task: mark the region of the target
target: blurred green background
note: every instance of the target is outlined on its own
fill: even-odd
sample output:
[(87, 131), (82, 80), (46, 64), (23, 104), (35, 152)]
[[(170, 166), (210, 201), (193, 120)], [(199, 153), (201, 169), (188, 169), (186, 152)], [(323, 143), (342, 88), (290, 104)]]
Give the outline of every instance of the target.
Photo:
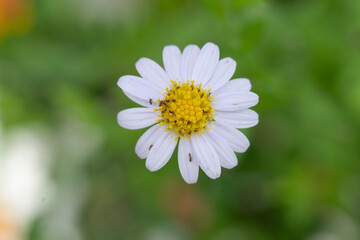
[[(24, 163), (30, 155), (24, 149), (34, 141), (39, 155), (43, 160), (40, 167), (44, 176), (41, 185), (33, 195), (31, 209), (39, 209), (24, 221), (15, 218), (2, 220), (20, 228), (2, 227), (0, 206), (0, 231), (15, 231), (19, 239), (43, 240), (188, 239), (263, 239), (356, 240), (360, 238), (360, 0), (202, 0), (198, 1), (184, 0), (0, 0), (0, 90), (1, 162), (10, 161), (14, 154)], [(173, 43), (182, 49), (189, 44), (202, 45), (210, 40), (220, 47), (221, 57), (231, 56), (238, 64), (234, 78), (245, 77), (251, 80), (254, 92), (260, 96), (260, 103), (252, 109), (260, 113), (259, 125), (244, 131), (252, 144), (246, 153), (238, 155), (239, 165), (231, 170), (223, 169), (220, 179), (211, 180), (201, 171), (197, 185), (188, 185), (181, 179), (175, 155), (164, 168), (155, 173), (149, 172), (134, 151), (135, 145), (144, 130), (126, 130), (118, 126), (116, 116), (119, 111), (137, 105), (127, 98), (116, 84), (119, 77), (126, 74), (136, 75), (135, 62), (142, 57), (148, 57), (162, 64), (162, 47)], [(6, 178), (2, 184), (22, 193), (32, 190), (21, 184), (14, 188)], [(15, 169), (10, 175), (17, 179), (23, 178)], [(0, 201), (2, 208), (8, 210), (6, 201)], [(25, 194), (19, 201), (29, 202)]]

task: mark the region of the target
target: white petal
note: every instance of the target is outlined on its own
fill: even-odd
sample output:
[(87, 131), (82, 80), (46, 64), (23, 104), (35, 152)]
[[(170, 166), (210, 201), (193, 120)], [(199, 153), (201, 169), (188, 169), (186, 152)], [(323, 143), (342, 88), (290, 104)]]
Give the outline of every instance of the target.
[(237, 92), (240, 91), (250, 91), (251, 89), (251, 84), (249, 80), (250, 79), (242, 78), (237, 78), (239, 79), (234, 79), (227, 82), (220, 88), (215, 91), (212, 91), (212, 92), (217, 94), (221, 94), (233, 91)]
[(246, 151), (250, 145), (250, 143), (248, 139), (247, 139), (245, 135), (235, 128), (225, 126), (219, 123), (217, 123), (213, 126), (210, 127), (212, 128), (208, 131), (213, 131), (222, 136), (229, 142), (230, 146), (235, 152), (239, 152), (241, 153)]
[(244, 109), (246, 110), (234, 111), (235, 112), (227, 111), (215, 111), (215, 120), (218, 122), (222, 123), (223, 125), (230, 126), (236, 128), (248, 128), (257, 125), (259, 120), (258, 114), (254, 111), (250, 109)]
[(205, 172), (207, 176), (213, 179), (220, 177), (221, 171), (220, 161), (216, 152), (212, 145), (208, 139), (207, 140), (208, 136), (203, 136), (205, 135), (201, 134), (198, 136), (193, 135), (191, 138), (191, 142), (195, 157), (203, 171)]
[(147, 100), (139, 98), (124, 91), (123, 91), (126, 96), (134, 102), (145, 107), (147, 107), (154, 108), (155, 106), (151, 104), (150, 105), (150, 100)]
[(224, 93), (215, 95), (215, 100), (212, 105), (213, 106), (215, 110), (222, 111), (236, 111), (246, 109), (256, 105), (258, 103), (259, 99), (258, 95), (254, 93), (246, 91), (242, 91), (244, 92), (230, 92), (226, 94)]
[(192, 79), (204, 85), (210, 79), (213, 74), (217, 64), (218, 64), (219, 60), (219, 50), (218, 46), (212, 43), (206, 43), (202, 48), (199, 54), (199, 56), (195, 64), (192, 76)]
[(163, 167), (169, 160), (171, 157), (175, 148), (177, 143), (174, 139), (169, 133), (170, 132), (164, 132), (160, 137), (158, 140), (151, 149), (149, 154), (146, 160), (146, 167), (151, 171), (156, 171)]
[(214, 131), (209, 130), (207, 133), (213, 145), (213, 146), (217, 153), (219, 157), (221, 166), (225, 168), (232, 169), (230, 168), (236, 167), (238, 163), (237, 158), (234, 152), (230, 146), (227, 140), (225, 139)]
[(178, 162), (180, 171), (183, 178), (188, 184), (196, 183), (198, 179), (199, 167), (195, 159), (194, 153), (193, 153), (189, 139), (185, 138), (184, 138), (179, 141), (178, 154)]
[(215, 70), (213, 75), (204, 88), (209, 87), (210, 87), (212, 92), (216, 91), (218, 89), (228, 82), (230, 80), (234, 73), (236, 68), (236, 63), (232, 58), (226, 57), (228, 58), (221, 59), (218, 64)]
[(181, 74), (181, 78), (183, 82), (186, 82), (188, 80), (195, 80), (193, 79), (192, 79), (192, 75), (195, 63), (197, 59), (200, 52), (200, 48), (198, 46), (194, 45), (190, 45), (186, 46), (181, 57), (181, 64), (180, 68)]
[(180, 69), (181, 53), (178, 47), (173, 45), (168, 46), (164, 47), (163, 52), (163, 60), (165, 69), (167, 73), (171, 80), (174, 80), (179, 81), (181, 78), (180, 73)]
[(142, 58), (136, 62), (136, 68), (139, 73), (144, 79), (149, 81), (151, 82), (162, 89), (162, 90), (166, 88), (170, 83), (170, 79), (162, 67), (152, 60), (147, 58)]
[(147, 81), (139, 77), (127, 75), (128, 76), (122, 76), (118, 81), (118, 85), (130, 99), (139, 104), (144, 106), (151, 107), (155, 107), (155, 101), (161, 97), (160, 91), (162, 91), (149, 81)]
[(156, 124), (147, 130), (139, 139), (136, 145), (135, 150), (136, 154), (140, 157), (139, 158), (143, 159), (147, 157), (151, 149), (155, 144), (159, 138), (165, 131), (165, 127), (158, 124)]
[(153, 109), (149, 108), (131, 108), (122, 111), (118, 113), (117, 117), (119, 125), (125, 128), (130, 129), (139, 129), (147, 127), (156, 123), (157, 117)]

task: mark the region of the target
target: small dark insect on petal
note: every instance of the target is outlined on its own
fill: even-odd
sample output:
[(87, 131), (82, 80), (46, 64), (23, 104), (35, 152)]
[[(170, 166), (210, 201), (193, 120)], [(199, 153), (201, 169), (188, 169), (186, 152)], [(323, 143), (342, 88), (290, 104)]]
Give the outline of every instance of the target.
[(189, 155), (189, 161), (192, 162), (192, 157), (190, 152)]
[(149, 99), (150, 106), (151, 105), (153, 104), (152, 99)]
[(154, 145), (150, 145), (148, 150), (150, 151), (153, 146)]

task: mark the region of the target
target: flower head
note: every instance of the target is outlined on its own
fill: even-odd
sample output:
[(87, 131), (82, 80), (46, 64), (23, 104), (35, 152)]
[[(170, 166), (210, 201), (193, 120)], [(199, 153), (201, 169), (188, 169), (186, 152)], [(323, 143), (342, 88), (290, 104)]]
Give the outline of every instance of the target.
[(184, 135), (190, 138), (193, 133), (202, 133), (205, 128), (209, 129), (208, 126), (214, 118), (213, 114), (214, 110), (211, 106), (212, 97), (210, 95), (210, 89), (203, 90), (201, 84), (195, 85), (193, 81), (188, 80), (184, 83), (171, 80), (171, 87), (166, 89), (166, 96), (161, 100), (157, 100), (159, 107), (154, 111), (159, 111), (159, 119), (160, 125), (167, 124), (167, 130), (172, 130), (182, 139)]
[(199, 166), (211, 179), (219, 178), (221, 171), (221, 167), (232, 168), (237, 165), (237, 159), (234, 152), (245, 152), (250, 145), (248, 139), (236, 128), (247, 128), (258, 124), (258, 114), (249, 108), (258, 104), (258, 96), (250, 91), (251, 87), (250, 80), (243, 78), (230, 80), (235, 71), (236, 63), (232, 58), (219, 59), (219, 49), (214, 43), (206, 43), (201, 49), (195, 45), (188, 45), (182, 53), (177, 46), (166, 46), (163, 51), (163, 59), (165, 70), (155, 62), (147, 58), (141, 58), (136, 64), (136, 68), (142, 77), (130, 76), (124, 76), (119, 79), (118, 85), (129, 98), (144, 107), (124, 110), (118, 114), (118, 122), (120, 126), (130, 129), (138, 129), (152, 126), (141, 136), (136, 145), (135, 152), (141, 158), (146, 158), (146, 167), (151, 171), (159, 170), (169, 161), (178, 142), (178, 163), (182, 176), (187, 183), (196, 183), (198, 178)]

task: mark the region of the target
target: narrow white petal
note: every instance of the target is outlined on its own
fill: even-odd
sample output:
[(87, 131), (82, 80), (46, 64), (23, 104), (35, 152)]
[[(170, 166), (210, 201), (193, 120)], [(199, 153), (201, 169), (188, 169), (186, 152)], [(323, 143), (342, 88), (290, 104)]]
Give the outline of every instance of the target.
[(258, 95), (252, 92), (246, 91), (242, 91), (244, 92), (230, 92), (226, 94), (224, 93), (215, 95), (215, 100), (212, 105), (213, 106), (215, 110), (222, 111), (236, 111), (246, 109), (256, 105), (258, 103), (259, 99)]
[(126, 96), (134, 102), (145, 107), (153, 108), (157, 106), (154, 106), (156, 105), (150, 104), (150, 100), (147, 100), (140, 98), (128, 93), (128, 92), (123, 91)]
[(139, 158), (143, 159), (147, 157), (150, 151), (155, 144), (159, 138), (165, 131), (165, 127), (158, 124), (156, 124), (147, 130), (139, 139), (136, 145), (135, 150), (136, 154), (140, 157)]
[(254, 111), (250, 109), (244, 109), (246, 110), (233, 111), (235, 112), (227, 111), (215, 111), (215, 120), (218, 122), (222, 123), (223, 125), (230, 126), (236, 128), (248, 128), (257, 125), (259, 120), (258, 114)]
[(155, 101), (161, 97), (160, 93), (161, 89), (157, 87), (149, 81), (147, 81), (139, 77), (127, 75), (128, 76), (123, 76), (119, 79), (117, 84), (130, 99), (139, 104), (144, 106), (151, 107), (155, 107)]
[(201, 134), (198, 136), (194, 136), (194, 134), (191, 138), (191, 142), (195, 157), (203, 171), (205, 172), (207, 176), (213, 179), (220, 177), (221, 171), (221, 167), (219, 159), (217, 153), (208, 139), (207, 140), (208, 136), (203, 136), (205, 135)]
[(181, 78), (183, 82), (186, 82), (188, 80), (195, 80), (193, 79), (192, 79), (192, 75), (195, 63), (197, 59), (200, 52), (200, 48), (198, 46), (194, 45), (189, 45), (187, 46), (186, 46), (182, 54), (181, 59), (181, 64), (180, 68), (181, 74)]
[(220, 88), (230, 80), (234, 73), (236, 68), (236, 63), (232, 58), (226, 57), (228, 58), (221, 59), (217, 65), (213, 75), (210, 80), (206, 83), (205, 88), (210, 87), (212, 92), (213, 92)]
[(250, 79), (242, 78), (237, 78), (239, 79), (234, 79), (227, 82), (221, 87), (215, 91), (212, 91), (212, 92), (217, 94), (221, 94), (234, 91), (236, 92), (243, 91), (250, 91), (251, 89), (251, 84), (249, 80)]
[(162, 89), (162, 90), (166, 88), (170, 83), (170, 79), (169, 77), (161, 66), (152, 60), (147, 58), (142, 58), (136, 62), (136, 68), (139, 73), (144, 79), (149, 81), (151, 82)]
[(210, 79), (213, 74), (217, 64), (218, 64), (219, 60), (219, 50), (218, 46), (212, 43), (206, 43), (202, 48), (199, 54), (199, 56), (195, 64), (192, 76), (192, 79), (204, 85)]
[(171, 45), (169, 46), (164, 47), (163, 52), (163, 61), (165, 69), (167, 73), (171, 80), (175, 80), (178, 81), (181, 79), (180, 72), (181, 52), (177, 46)]
[(188, 184), (196, 183), (198, 179), (199, 168), (198, 164), (195, 159), (194, 153), (193, 153), (189, 139), (185, 138), (184, 138), (179, 141), (178, 154), (178, 162), (180, 171), (183, 178)]
[(146, 167), (151, 171), (156, 171), (163, 167), (169, 160), (171, 157), (175, 148), (177, 143), (174, 139), (168, 132), (164, 132), (159, 138), (152, 148), (151, 149), (149, 154), (146, 160)]
[(230, 169), (234, 167), (238, 164), (237, 158), (234, 152), (230, 146), (227, 140), (225, 139), (220, 135), (213, 131), (209, 130), (207, 133), (211, 141), (211, 142), (219, 157), (221, 166), (225, 168)]
[(219, 123), (217, 123), (208, 131), (213, 131), (219, 135), (223, 136), (229, 143), (230, 147), (236, 152), (240, 152), (241, 153), (246, 151), (250, 145), (250, 143), (246, 136), (241, 132), (235, 128), (225, 126)]
[(149, 108), (131, 108), (122, 111), (118, 113), (117, 118), (119, 125), (125, 128), (130, 129), (139, 129), (147, 127), (154, 124), (158, 118), (154, 112), (153, 109)]

